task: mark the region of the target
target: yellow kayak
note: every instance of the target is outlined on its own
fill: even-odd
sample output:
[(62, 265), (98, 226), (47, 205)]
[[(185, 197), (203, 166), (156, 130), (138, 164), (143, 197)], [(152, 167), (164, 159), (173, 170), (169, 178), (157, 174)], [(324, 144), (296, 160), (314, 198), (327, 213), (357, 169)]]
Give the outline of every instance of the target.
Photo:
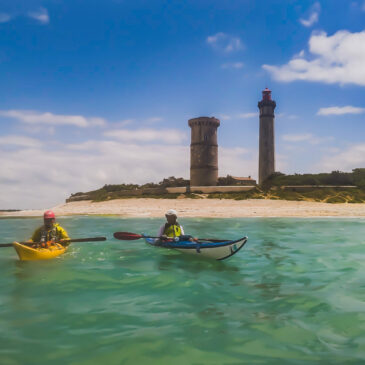
[(48, 248), (34, 248), (21, 244), (17, 242), (13, 242), (13, 246), (16, 251), (18, 255), (20, 260), (24, 261), (35, 260), (45, 260), (54, 258), (64, 253), (68, 249), (60, 244), (53, 245)]

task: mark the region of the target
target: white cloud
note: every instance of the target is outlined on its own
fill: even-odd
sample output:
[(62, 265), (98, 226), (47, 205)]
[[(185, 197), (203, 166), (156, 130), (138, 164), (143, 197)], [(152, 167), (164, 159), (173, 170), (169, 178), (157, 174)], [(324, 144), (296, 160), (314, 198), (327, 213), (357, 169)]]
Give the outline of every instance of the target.
[(227, 174), (235, 176), (251, 176), (254, 178), (256, 177), (258, 168), (258, 158), (257, 151), (253, 151), (243, 148), (238, 147), (234, 148), (219, 147), (219, 176), (226, 176)]
[(229, 115), (223, 114), (219, 114), (219, 119), (222, 120), (230, 120), (232, 117)]
[(318, 137), (312, 134), (308, 133), (305, 133), (301, 134), (286, 134), (282, 136), (282, 140), (286, 142), (296, 143), (299, 142), (306, 142), (313, 145), (321, 144), (322, 143), (333, 140), (333, 137)]
[(308, 60), (302, 55), (296, 56), (286, 64), (281, 66), (263, 65), (264, 69), (271, 73), (275, 80), (285, 82), (289, 82), (297, 80), (321, 82), (331, 84), (337, 83), (342, 84), (355, 84), (365, 86), (365, 31), (354, 33), (344, 30), (336, 32), (333, 36), (328, 36), (324, 32), (312, 34), (309, 41), (309, 50), (312, 55)]
[(229, 53), (243, 49), (243, 45), (240, 39), (240, 38), (232, 36), (222, 32), (217, 33), (217, 34), (210, 36), (207, 37), (206, 42), (210, 45), (215, 49), (222, 52)]
[(154, 142), (158, 142), (172, 144), (180, 143), (187, 138), (185, 133), (179, 130), (168, 129), (162, 130), (150, 129), (146, 128), (146, 129), (131, 130), (125, 129), (111, 130), (104, 132), (104, 136), (117, 139), (123, 141), (127, 141)]
[(3, 146), (11, 146), (30, 147), (37, 147), (41, 145), (41, 142), (33, 138), (28, 137), (24, 136), (12, 135), (8, 135), (10, 136), (1, 136), (0, 139), (0, 148)]
[(5, 23), (10, 21), (11, 20), (11, 16), (8, 14), (4, 13), (0, 13), (0, 23)]
[(322, 171), (327, 171), (327, 172), (335, 170), (350, 171), (355, 168), (365, 167), (365, 144), (359, 144), (350, 146), (346, 149), (342, 149), (341, 152), (330, 155), (326, 153), (316, 167), (317, 170)]
[[(173, 176), (189, 178), (190, 156), (190, 149), (188, 145), (155, 144), (105, 140), (98, 141), (92, 140), (77, 144), (62, 144), (54, 143), (52, 149), (38, 141), (31, 140), (34, 144), (33, 148), (3, 149), (0, 154), (0, 165), (7, 176), (0, 179), (0, 209), (15, 208), (48, 208), (63, 202), (70, 194), (80, 191), (87, 191), (99, 188), (106, 184), (159, 182), (165, 177)], [(220, 176), (234, 173), (236, 176), (257, 175), (257, 153), (241, 148), (220, 148), (219, 164)]]
[(244, 113), (236, 114), (232, 113), (231, 115), (222, 113), (218, 114), (218, 119), (223, 120), (227, 120), (246, 119), (257, 118), (259, 117), (259, 113), (257, 112), (247, 112), (249, 113)]
[[(226, 176), (227, 174), (235, 176), (250, 176), (255, 179), (257, 179), (258, 171), (258, 150), (256, 149), (251, 150), (239, 147), (228, 148), (224, 147), (219, 147), (219, 176)], [(288, 156), (284, 155), (277, 154), (276, 155), (276, 171), (285, 171), (288, 164), (286, 160)]]
[(5, 151), (0, 154), (0, 164), (7, 177), (0, 179), (0, 209), (12, 208), (46, 208), (63, 202), (72, 192), (93, 190), (101, 187), (105, 184), (122, 183), (144, 183), (150, 181), (158, 181), (164, 177), (173, 175), (178, 176), (187, 176), (189, 160), (189, 146), (183, 146), (134, 144), (109, 141), (90, 141), (79, 146), (83, 147), (78, 150), (70, 148), (66, 145), (61, 149), (43, 147)]
[(280, 113), (279, 113), (274, 117), (279, 118), (283, 118), (291, 120), (297, 119), (298, 117), (298, 116), (294, 114)]
[(222, 69), (239, 69), (243, 68), (244, 64), (245, 63), (239, 62), (233, 62), (231, 63), (226, 63), (221, 66)]
[(225, 114), (218, 114), (218, 119), (223, 120), (227, 120), (244, 119), (258, 118), (260, 113), (256, 112), (249, 112), (247, 113), (243, 113), (231, 115)]
[(86, 127), (97, 126), (101, 126), (105, 125), (105, 120), (101, 118), (88, 118), (83, 116), (77, 115), (58, 115), (47, 112), (41, 113), (36, 111), (24, 110), (0, 110), (0, 117), (12, 118), (24, 123), (34, 125), (45, 125), (49, 126), (68, 125), (85, 128)]
[(349, 106), (340, 107), (336, 106), (334, 107), (320, 108), (318, 112), (317, 111), (317, 115), (322, 115), (326, 116), (331, 115), (336, 115), (355, 114), (361, 114), (365, 112), (365, 108)]
[(115, 127), (113, 128), (118, 128), (127, 126), (138, 123), (139, 124), (152, 124), (150, 125), (156, 124), (163, 121), (164, 119), (165, 118), (155, 116), (157, 117), (152, 117), (140, 119), (134, 118), (128, 118), (120, 121), (109, 123), (109, 125)]
[(312, 134), (306, 133), (304, 134), (295, 134), (291, 135), (287, 134), (288, 135), (283, 135), (282, 138), (285, 141), (290, 142), (294, 142), (309, 141), (313, 138)]
[(34, 19), (38, 21), (43, 24), (48, 24), (50, 20), (49, 15), (47, 9), (43, 8), (41, 8), (37, 11), (27, 13), (29, 17)]
[(300, 19), (300, 23), (306, 27), (309, 27), (313, 25), (314, 23), (318, 22), (319, 14), (315, 12), (311, 13), (308, 19), (304, 19), (302, 18)]
[(135, 119), (125, 119), (123, 120), (122, 120), (118, 122), (113, 122), (112, 125), (114, 127), (125, 127), (125, 126), (133, 124), (135, 121)]
[(241, 119), (256, 118), (260, 115), (259, 114), (258, 112), (250, 112), (248, 113), (242, 113), (237, 116), (237, 118)]
[(300, 19), (299, 20), (302, 25), (306, 27), (310, 27), (314, 24), (318, 22), (319, 18), (320, 8), (320, 3), (316, 2), (311, 8), (309, 16), (307, 19), (302, 18)]
[(164, 118), (158, 117), (150, 117), (152, 118), (148, 118), (147, 117), (146, 122), (150, 124), (157, 123), (164, 120), (162, 119)]
[(294, 58), (303, 58), (305, 55), (305, 50), (301, 50), (299, 53), (294, 55)]

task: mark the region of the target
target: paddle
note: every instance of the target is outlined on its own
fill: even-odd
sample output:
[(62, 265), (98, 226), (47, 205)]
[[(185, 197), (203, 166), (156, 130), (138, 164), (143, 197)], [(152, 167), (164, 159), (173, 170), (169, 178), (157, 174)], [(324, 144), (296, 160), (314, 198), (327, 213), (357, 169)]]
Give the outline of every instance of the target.
[[(63, 240), (62, 242), (70, 243), (79, 242), (83, 242), (102, 241), (106, 241), (106, 237), (93, 237), (91, 238), (83, 238), (75, 239)], [(40, 242), (19, 242), (19, 243), (27, 246), (31, 246), (36, 244), (40, 244)], [(0, 244), (0, 248), (5, 247), (11, 247), (14, 245), (11, 243), (2, 243), (4, 244)]]
[[(114, 238), (121, 240), (135, 240), (147, 237), (139, 234), (127, 232), (116, 232), (113, 234)], [(148, 238), (159, 238), (161, 237), (156, 237), (148, 236)]]
[[(161, 239), (161, 237), (145, 236), (139, 234), (128, 232), (116, 232), (113, 234), (114, 238), (121, 240), (137, 240), (143, 238), (156, 238)], [(203, 238), (199, 238), (196, 240), (201, 241), (220, 242), (225, 242), (226, 240), (209, 239)], [(166, 239), (164, 240), (168, 240), (170, 239)]]

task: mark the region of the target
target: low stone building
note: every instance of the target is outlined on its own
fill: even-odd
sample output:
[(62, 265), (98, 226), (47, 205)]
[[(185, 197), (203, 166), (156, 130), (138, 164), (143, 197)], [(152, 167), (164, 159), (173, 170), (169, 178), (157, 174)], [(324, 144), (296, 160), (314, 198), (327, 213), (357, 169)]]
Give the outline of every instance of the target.
[(238, 177), (232, 176), (233, 181), (234, 179), (235, 185), (256, 185), (256, 180), (252, 178), (250, 177), (252, 176), (244, 177)]

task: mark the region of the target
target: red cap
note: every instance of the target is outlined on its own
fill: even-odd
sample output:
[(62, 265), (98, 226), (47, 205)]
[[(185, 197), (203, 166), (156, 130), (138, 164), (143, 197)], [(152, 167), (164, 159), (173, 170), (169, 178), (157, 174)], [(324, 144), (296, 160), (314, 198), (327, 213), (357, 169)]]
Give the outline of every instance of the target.
[(44, 219), (50, 219), (55, 218), (55, 215), (53, 211), (49, 210), (47, 210), (44, 214)]

